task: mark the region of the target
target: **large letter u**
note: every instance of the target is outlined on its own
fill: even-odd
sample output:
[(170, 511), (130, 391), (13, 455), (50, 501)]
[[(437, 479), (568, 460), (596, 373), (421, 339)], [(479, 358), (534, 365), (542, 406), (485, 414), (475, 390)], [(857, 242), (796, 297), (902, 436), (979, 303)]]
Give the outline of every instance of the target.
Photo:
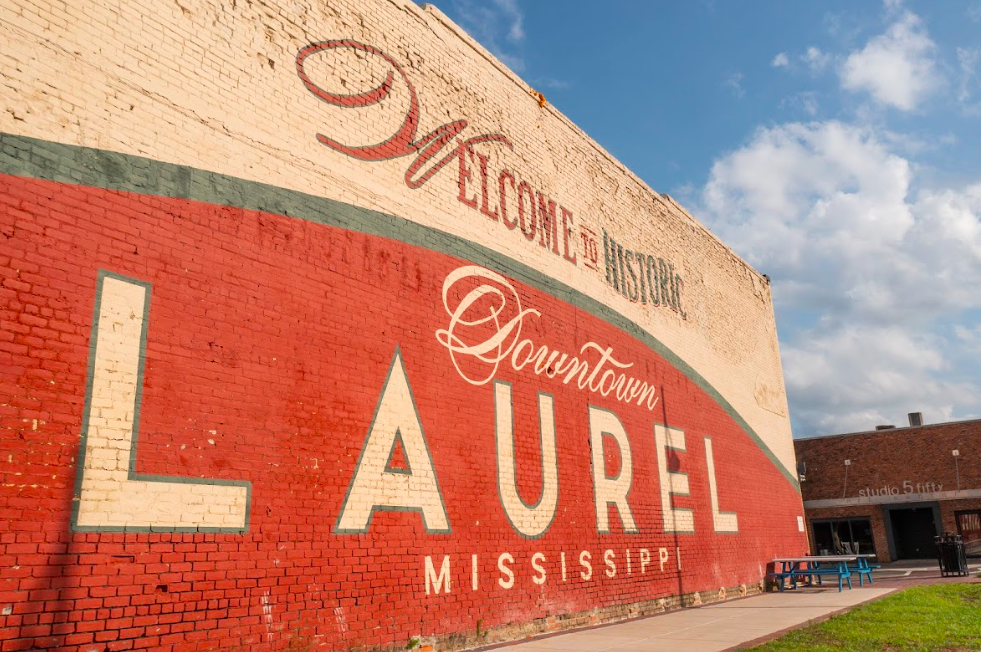
[(495, 409), (495, 427), (499, 493), (503, 509), (513, 528), (526, 538), (538, 538), (548, 530), (554, 518), (558, 502), (558, 477), (554, 407), (553, 398), (549, 394), (538, 392), (542, 475), (542, 487), (540, 499), (534, 504), (528, 504), (521, 498), (517, 485), (517, 461), (514, 454), (514, 434), (511, 386), (506, 382), (494, 381)]

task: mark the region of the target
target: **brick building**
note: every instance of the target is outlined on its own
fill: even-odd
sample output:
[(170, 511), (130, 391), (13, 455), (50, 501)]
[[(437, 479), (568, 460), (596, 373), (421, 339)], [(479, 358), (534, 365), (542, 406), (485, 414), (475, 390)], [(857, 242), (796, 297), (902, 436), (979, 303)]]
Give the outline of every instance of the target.
[(446, 650), (758, 591), (768, 559), (807, 548), (769, 284), (669, 197), (653, 191), (433, 7), (406, 0), (200, 2), (3, 0), (0, 11), (0, 394), (0, 650), (281, 650), (405, 649), (421, 642)]
[[(882, 426), (874, 431), (795, 440), (803, 496), (812, 548), (818, 554), (840, 550), (875, 553), (881, 561), (934, 557), (933, 536), (947, 532), (962, 534), (970, 555), (981, 556), (981, 420), (903, 427)], [(909, 415), (911, 423), (921, 423), (919, 413)]]

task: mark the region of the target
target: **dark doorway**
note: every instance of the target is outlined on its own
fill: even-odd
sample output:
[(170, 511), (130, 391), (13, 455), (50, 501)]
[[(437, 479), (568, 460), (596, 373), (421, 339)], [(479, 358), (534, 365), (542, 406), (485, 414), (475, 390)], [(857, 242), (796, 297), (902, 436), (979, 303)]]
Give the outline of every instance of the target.
[(894, 509), (890, 510), (890, 515), (894, 545), (897, 559), (919, 559), (936, 557), (936, 548), (934, 542), (934, 538), (938, 533), (933, 507), (916, 507), (918, 508)]

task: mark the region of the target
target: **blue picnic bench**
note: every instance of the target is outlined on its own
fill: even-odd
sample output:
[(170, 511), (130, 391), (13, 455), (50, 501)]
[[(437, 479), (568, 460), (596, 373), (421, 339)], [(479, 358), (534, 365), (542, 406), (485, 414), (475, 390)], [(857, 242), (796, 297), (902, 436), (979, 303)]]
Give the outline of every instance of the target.
[(825, 577), (837, 578), (839, 593), (845, 584), (852, 588), (851, 575), (858, 574), (860, 586), (864, 586), (865, 578), (872, 584), (872, 570), (880, 566), (870, 564), (869, 560), (873, 555), (832, 555), (830, 556), (810, 556), (779, 558), (773, 560), (774, 566), (773, 578), (777, 580), (779, 590), (784, 591), (787, 580), (795, 590), (798, 586), (798, 580), (806, 579), (810, 582), (816, 581), (820, 585)]

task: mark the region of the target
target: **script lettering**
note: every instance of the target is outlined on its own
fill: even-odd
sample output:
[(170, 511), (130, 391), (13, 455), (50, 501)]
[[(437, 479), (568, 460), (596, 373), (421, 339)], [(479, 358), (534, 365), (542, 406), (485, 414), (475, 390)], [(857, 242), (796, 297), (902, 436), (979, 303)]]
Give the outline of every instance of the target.
[[(443, 283), (442, 299), (449, 321), (447, 328), (436, 330), (436, 338), (449, 352), (450, 358), (459, 376), (472, 385), (483, 385), (495, 378), (502, 363), (509, 364), (514, 371), (529, 371), (536, 375), (560, 379), (563, 384), (576, 386), (605, 397), (612, 395), (620, 402), (637, 404), (653, 410), (659, 399), (656, 385), (627, 375), (623, 371), (635, 365), (616, 359), (612, 347), (590, 342), (584, 343), (576, 354), (556, 350), (521, 337), (524, 320), (542, 317), (539, 310), (522, 307), (520, 295), (504, 276), (479, 266), (464, 266), (450, 273)], [(458, 284), (470, 288), (455, 305), (451, 299)]]

